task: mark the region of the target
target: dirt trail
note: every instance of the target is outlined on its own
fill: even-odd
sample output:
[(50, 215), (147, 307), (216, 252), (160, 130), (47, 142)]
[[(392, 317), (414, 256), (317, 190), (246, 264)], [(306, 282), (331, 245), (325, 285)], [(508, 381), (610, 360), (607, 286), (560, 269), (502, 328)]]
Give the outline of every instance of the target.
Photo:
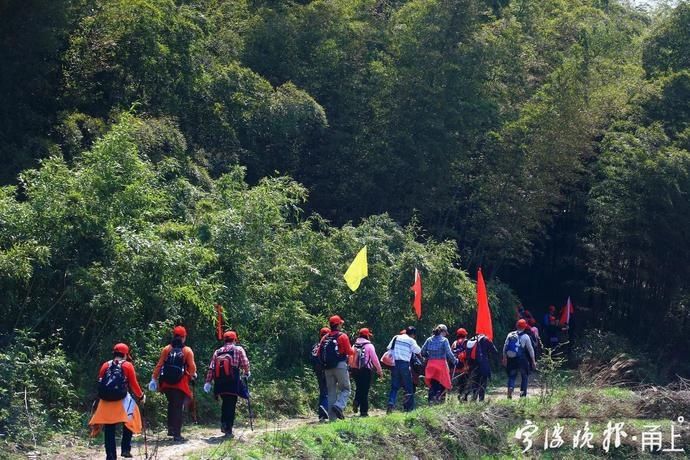
[[(253, 432), (248, 426), (236, 426), (234, 431), (235, 437), (231, 439), (226, 439), (217, 427), (203, 426), (187, 426), (183, 428), (183, 434), (187, 441), (183, 443), (175, 443), (167, 436), (165, 431), (147, 433), (146, 449), (144, 445), (143, 436), (135, 436), (132, 442), (132, 453), (135, 459), (174, 460), (187, 458), (190, 454), (207, 449), (217, 447), (226, 442), (233, 443), (245, 443), (264, 433), (278, 432), (313, 423), (318, 423), (312, 418), (293, 418), (270, 421), (256, 420)], [(50, 453), (42, 455), (30, 455), (29, 458), (40, 459), (49, 458), (59, 460), (75, 459), (84, 460), (102, 460), (104, 456), (103, 443), (92, 442), (87, 445), (80, 445), (70, 446), (55, 453)], [(118, 455), (119, 453), (119, 437), (118, 439)]]
[[(142, 436), (135, 436), (132, 442), (132, 453), (135, 459), (168, 460), (186, 459), (189, 455), (205, 450), (218, 448), (223, 443), (247, 443), (259, 436), (266, 433), (276, 433), (307, 425), (317, 425), (318, 421), (313, 417), (299, 417), (297, 418), (284, 418), (271, 421), (265, 420), (258, 420), (254, 422), (253, 432), (248, 425), (236, 425), (233, 439), (226, 439), (217, 427), (192, 425), (183, 427), (183, 434), (187, 441), (180, 444), (173, 443), (171, 439), (167, 437), (165, 431), (153, 433), (147, 432), (147, 445), (145, 450)], [(53, 452), (36, 455), (30, 455), (29, 458), (39, 460), (50, 458), (58, 460), (101, 460), (105, 457), (102, 443), (92, 441), (87, 445), (78, 442), (73, 445), (64, 445)], [(369, 413), (374, 417), (386, 415), (384, 410), (373, 410)], [(118, 439), (118, 455), (119, 453), (119, 437)]]

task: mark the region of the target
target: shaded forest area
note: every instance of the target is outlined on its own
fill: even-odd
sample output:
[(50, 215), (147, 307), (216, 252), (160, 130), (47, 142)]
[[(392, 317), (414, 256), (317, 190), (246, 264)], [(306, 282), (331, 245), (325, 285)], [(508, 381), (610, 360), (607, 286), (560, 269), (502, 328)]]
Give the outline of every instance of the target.
[[(213, 303), (227, 305), (230, 325), (252, 346), (267, 383), (281, 373), (299, 372), (305, 357), (289, 351), (307, 349), (328, 313), (338, 310), (351, 327), (366, 322), (384, 340), (413, 318), (407, 294), (415, 264), (421, 268), (425, 283), (425, 331), (435, 322), (472, 325), (475, 299), (470, 274), (480, 265), (489, 276), (493, 307), (500, 330), (508, 329), (518, 300), (538, 314), (572, 296), (580, 328), (610, 331), (657, 358), (659, 378), (687, 375), (690, 265), (690, 6), (686, 1), (650, 12), (610, 0), (340, 0), (336, 1), (200, 0), (0, 0), (0, 261), (1, 361), (0, 373), (7, 382), (31, 382), (33, 377), (19, 365), (35, 359), (72, 366), (73, 375), (56, 371), (52, 381), (76, 393), (37, 386), (35, 400), (73, 399), (90, 388), (94, 364), (120, 339), (135, 344), (144, 369), (150, 368), (169, 326), (183, 319), (205, 356), (213, 346)], [(360, 291), (350, 295), (341, 277), (345, 267), (363, 243), (369, 245), (371, 272)], [(10, 415), (12, 395), (3, 395), (1, 419), (18, 421), (22, 414)], [(50, 412), (53, 422), (67, 416)]]

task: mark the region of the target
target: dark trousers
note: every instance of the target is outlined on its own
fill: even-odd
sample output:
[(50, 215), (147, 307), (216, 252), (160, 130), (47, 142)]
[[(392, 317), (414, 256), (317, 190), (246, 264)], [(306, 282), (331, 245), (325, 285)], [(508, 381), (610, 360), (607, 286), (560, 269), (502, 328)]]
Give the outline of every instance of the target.
[(400, 388), (403, 388), (405, 392), (405, 397), (403, 405), (405, 411), (412, 411), (414, 408), (414, 386), (412, 380), (412, 376), (409, 361), (404, 361), (396, 360), (395, 365), (391, 372), (391, 391), (389, 397), (389, 406), (395, 406), (398, 392)]
[(489, 379), (489, 375), (483, 372), (482, 371), (479, 366), (476, 366), (471, 369), (470, 377), (468, 383), (468, 387), (469, 391), (472, 395), (472, 400), (476, 400), (483, 401), (485, 397), (485, 394)]
[(315, 369), (316, 374), (319, 388), (319, 398), (317, 410), (320, 419), (328, 419), (328, 389), (327, 385), (324, 371), (319, 369)]
[[(108, 424), (104, 426), (104, 432), (106, 456), (106, 460), (113, 460), (117, 458), (115, 435), (115, 431), (118, 424)], [(133, 433), (123, 424), (121, 447), (121, 451), (122, 453), (131, 451), (131, 441)]]
[(436, 403), (441, 401), (441, 398), (445, 391), (445, 387), (441, 383), (437, 381), (432, 379), (431, 384), (428, 391), (428, 400), (430, 404)]
[(359, 405), (360, 414), (363, 416), (367, 416), (369, 407), (369, 394), (372, 378), (372, 373), (371, 369), (361, 369), (354, 371), (354, 378), (356, 386), (354, 401)]
[(238, 398), (236, 395), (221, 395), (222, 400), (221, 415), (221, 425), (222, 431), (227, 433), (231, 433), (234, 425), (236, 409), (236, 406)]
[(513, 389), (515, 385), (518, 373), (519, 373), (521, 377), (520, 386), (521, 396), (526, 396), (528, 387), (528, 381), (530, 368), (530, 364), (525, 358), (509, 358), (507, 364), (508, 381), (507, 385), (509, 389)]
[(459, 399), (463, 399), (467, 401), (469, 379), (470, 375), (469, 375), (471, 371), (467, 370), (463, 373), (462, 373), (455, 377), (454, 382), (458, 391), (458, 395)]
[(183, 418), (183, 408), (186, 396), (186, 395), (183, 391), (175, 389), (168, 389), (164, 391), (168, 401), (167, 418), (168, 434), (175, 437), (181, 436), (181, 430)]

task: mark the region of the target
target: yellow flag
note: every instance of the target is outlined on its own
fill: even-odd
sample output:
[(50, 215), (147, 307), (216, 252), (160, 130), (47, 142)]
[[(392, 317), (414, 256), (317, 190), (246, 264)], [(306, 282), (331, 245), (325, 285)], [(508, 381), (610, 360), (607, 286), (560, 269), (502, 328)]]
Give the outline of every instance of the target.
[(362, 279), (368, 276), (367, 251), (366, 245), (359, 252), (344, 275), (344, 278), (348, 286), (352, 291), (356, 291), (360, 285)]

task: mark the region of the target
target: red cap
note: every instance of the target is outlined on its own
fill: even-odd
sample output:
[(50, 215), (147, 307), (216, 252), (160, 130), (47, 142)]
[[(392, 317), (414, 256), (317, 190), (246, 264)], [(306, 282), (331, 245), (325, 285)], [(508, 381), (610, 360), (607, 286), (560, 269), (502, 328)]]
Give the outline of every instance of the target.
[(183, 326), (179, 325), (181, 326), (176, 326), (173, 330), (173, 335), (182, 337), (186, 337), (187, 335), (186, 329)]
[(535, 319), (533, 318), (529, 318), (528, 320), (528, 324), (531, 326), (536, 326), (536, 324), (537, 324)]
[(329, 325), (332, 326), (338, 326), (344, 323), (344, 319), (343, 321), (340, 316), (336, 315), (333, 316), (329, 318)]
[(237, 333), (234, 331), (226, 331), (223, 335), (223, 339), (226, 340), (231, 340), (236, 341), (238, 338)]
[(368, 338), (373, 337), (373, 335), (368, 328), (363, 328), (359, 330), (359, 335)]
[(517, 321), (516, 325), (516, 329), (523, 330), (529, 327), (526, 320), (522, 319), (521, 319)]
[(456, 334), (458, 337), (467, 337), (468, 334), (466, 329), (462, 328), (458, 328), (460, 329), (457, 329)]
[(119, 353), (125, 356), (129, 355), (129, 348), (126, 344), (122, 343), (117, 343), (113, 348), (113, 352)]
[(548, 306), (549, 312), (554, 312), (556, 311), (556, 307), (553, 305)]
[(320, 329), (320, 333), (319, 334), (321, 337), (330, 333), (330, 329), (326, 327), (324, 327)]

